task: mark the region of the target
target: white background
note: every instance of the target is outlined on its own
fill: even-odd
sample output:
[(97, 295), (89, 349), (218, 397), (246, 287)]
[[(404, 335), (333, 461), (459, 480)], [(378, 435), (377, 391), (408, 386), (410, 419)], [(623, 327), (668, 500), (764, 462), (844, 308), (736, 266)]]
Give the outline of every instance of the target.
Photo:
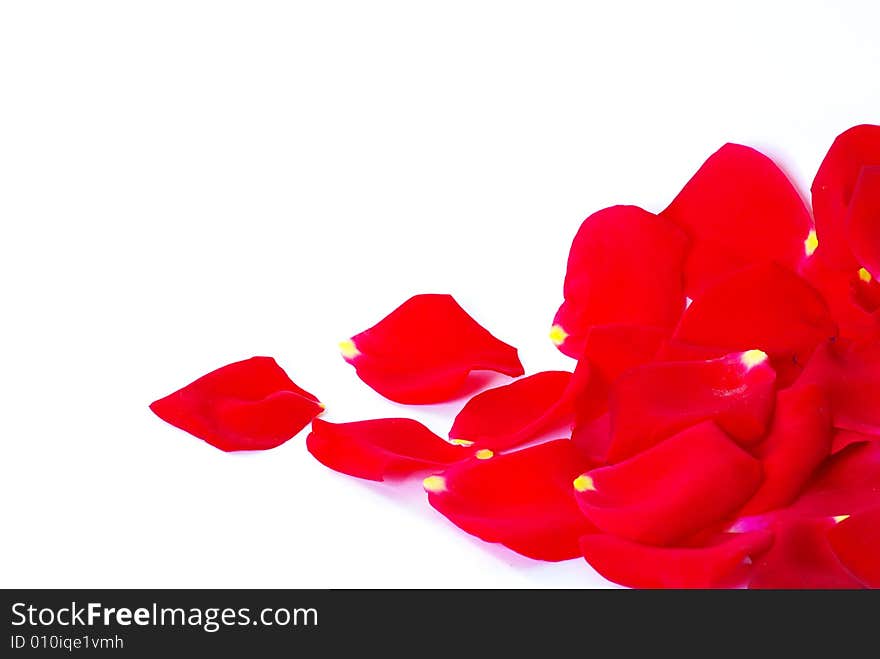
[(0, 435), (0, 585), (7, 587), (259, 587), (608, 586), (581, 560), (542, 565), (468, 537), (427, 506), (417, 479), (404, 487), (369, 484), (331, 472), (310, 458), (301, 434), (280, 448), (259, 454), (227, 455), (156, 419), (146, 405), (210, 370), (252, 355), (274, 355), (295, 381), (325, 401), (331, 422), (411, 414), (444, 436), (460, 404), (408, 409), (387, 402), (362, 384), (338, 355), (336, 342), (372, 324), (414, 292), (449, 292), (494, 334), (518, 347), (527, 371), (572, 366), (545, 338), (561, 293), (567, 248), (582, 218), (607, 204), (632, 203), (660, 211), (707, 156), (727, 140), (756, 146), (776, 158), (805, 192), (833, 136), (855, 123), (880, 121), (880, 5), (876, 1), (775, 3), (583, 2), (40, 2), (33, 0), (0, 4), (0, 318)]

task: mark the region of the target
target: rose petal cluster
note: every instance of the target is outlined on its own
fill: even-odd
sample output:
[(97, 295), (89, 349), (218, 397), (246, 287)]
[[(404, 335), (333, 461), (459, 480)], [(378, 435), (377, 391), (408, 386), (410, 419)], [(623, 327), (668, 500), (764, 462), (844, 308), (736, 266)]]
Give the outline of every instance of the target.
[(421, 474), (429, 505), (463, 531), (536, 560), (557, 561), (582, 557), (609, 581), (636, 588), (875, 588), (880, 582), (880, 126), (859, 125), (837, 136), (820, 166), (811, 189), (811, 208), (774, 161), (752, 148), (729, 143), (709, 157), (666, 208), (657, 214), (628, 204), (606, 208), (588, 216), (575, 235), (568, 258), (562, 302), (552, 324), (550, 339), (577, 364), (570, 370), (525, 374), (516, 349), (490, 333), (449, 295), (415, 295), (374, 325), (340, 344), (343, 356), (366, 385), (390, 400), (411, 406), (445, 402), (473, 393), (480, 381), (473, 374), (487, 370), (517, 379), (475, 394), (463, 404), (445, 439), (412, 418), (389, 418), (336, 423), (314, 418), (324, 410), (318, 399), (293, 383), (272, 358), (258, 357), (226, 366), (151, 404), (158, 416), (225, 451), (275, 448), (311, 423), (307, 449), (321, 463), (338, 472), (375, 481)]

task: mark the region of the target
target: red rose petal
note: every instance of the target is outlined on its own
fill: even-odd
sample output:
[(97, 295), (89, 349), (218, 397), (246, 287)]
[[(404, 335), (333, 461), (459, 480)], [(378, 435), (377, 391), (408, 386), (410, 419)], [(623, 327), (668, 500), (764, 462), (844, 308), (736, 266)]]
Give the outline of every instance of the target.
[(757, 489), (761, 480), (761, 464), (743, 450), (712, 422), (705, 422), (688, 429), (625, 461), (612, 466), (599, 468), (582, 475), (574, 482), (577, 502), (588, 518), (599, 528), (605, 532), (645, 544), (664, 545), (675, 543), (734, 513)]
[(688, 295), (695, 298), (715, 282), (750, 264), (772, 259), (795, 268), (805, 256), (804, 244), (812, 225), (809, 213), (800, 196), (780, 169), (768, 158), (754, 149), (735, 144), (726, 144), (705, 162), (669, 206), (660, 215), (686, 230), (691, 241), (686, 267), (685, 287)]
[(405, 418), (387, 418), (346, 423), (330, 423), (319, 419), (313, 420), (312, 430), (307, 439), (307, 449), (319, 462), (332, 469), (349, 475), (370, 480), (381, 481), (386, 477), (399, 477), (418, 472), (444, 467), (471, 456), (473, 451), (447, 442), (417, 421)]
[(833, 433), (831, 448), (831, 454), (833, 455), (854, 444), (871, 441), (876, 441), (880, 440), (880, 436), (876, 435), (871, 435), (845, 430), (837, 430)]
[(760, 448), (759, 456), (763, 463), (764, 477), (762, 485), (742, 511), (743, 515), (756, 514), (786, 505), (797, 496), (814, 471), (829, 454), (831, 438), (830, 410), (825, 394), (818, 386), (809, 385), (789, 389), (779, 392), (772, 427), (767, 439)]
[(818, 248), (817, 253), (834, 268), (846, 271), (855, 271), (860, 267), (850, 249), (845, 219), (856, 182), (864, 166), (880, 165), (880, 126), (860, 125), (849, 129), (836, 138), (819, 168), (812, 185), (812, 202), (818, 237)]
[(409, 404), (425, 404), (446, 401), (460, 392), (470, 372), (479, 370), (494, 371), (515, 377), (524, 373), (515, 348), (497, 339), (466, 313), (450, 295), (424, 294), (412, 297), (377, 324), (341, 344), (344, 358), (355, 367), (358, 375), (366, 384), (385, 397), (397, 402)]
[(587, 562), (606, 579), (632, 588), (653, 589), (669, 588), (680, 589), (731, 587), (740, 584), (745, 580), (748, 563), (769, 548), (773, 539), (773, 534), (764, 530), (750, 533), (734, 534), (722, 534), (711, 544), (698, 547), (659, 547), (641, 544), (611, 535), (591, 534), (581, 538), (581, 548)]
[(685, 298), (682, 286), (682, 266), (687, 244), (684, 233), (671, 223), (634, 206), (615, 206), (597, 212), (584, 221), (572, 243), (564, 286), (564, 301), (556, 315), (551, 336), (562, 352), (574, 358), (581, 358), (587, 333), (591, 326), (622, 323), (670, 328), (676, 324), (685, 304)]
[(691, 344), (726, 348), (728, 352), (758, 348), (768, 353), (777, 372), (782, 365), (794, 361), (804, 364), (814, 348), (819, 342), (835, 335), (836, 329), (825, 302), (810, 284), (793, 272), (775, 263), (762, 263), (743, 269), (718, 282), (693, 301), (684, 314), (672, 338)]
[(829, 530), (828, 539), (833, 551), (842, 564), (863, 584), (871, 588), (880, 588), (880, 506), (845, 518)]
[(469, 447), (501, 450), (513, 447), (535, 437), (541, 432), (571, 421), (573, 414), (573, 404), (563, 397), (571, 382), (572, 373), (563, 371), (546, 371), (520, 379), (510, 384), (487, 390), (470, 399), (456, 417), (449, 435), (454, 441), (465, 442)]
[(607, 462), (607, 456), (611, 441), (611, 420), (610, 413), (606, 413), (594, 418), (587, 418), (577, 421), (572, 430), (571, 440), (574, 445), (583, 455), (596, 462), (603, 464)]
[(880, 166), (863, 168), (853, 191), (846, 219), (850, 247), (857, 260), (875, 280), (880, 276)]
[(784, 511), (786, 515), (801, 517), (828, 517), (855, 514), (880, 505), (880, 442), (867, 442), (849, 446), (827, 460), (811, 480), (799, 498)]
[(801, 381), (814, 383), (825, 388), (828, 393), (831, 404), (833, 425), (837, 428), (868, 434), (880, 434), (880, 342), (858, 343), (826, 342), (817, 347), (804, 372)]
[(635, 325), (612, 324), (592, 326), (586, 336), (584, 350), (580, 357), (589, 361), (596, 375), (602, 377), (606, 383), (612, 383), (622, 374), (632, 368), (652, 361), (668, 337), (669, 331), (663, 328)]
[(853, 270), (840, 271), (829, 267), (823, 258), (815, 257), (807, 260), (801, 271), (803, 275), (824, 299), (829, 309), (832, 318), (838, 326), (840, 336), (851, 339), (866, 337), (877, 333), (880, 328), (875, 312), (880, 306), (880, 300), (876, 300), (877, 290), (880, 286), (876, 281), (866, 283), (860, 279), (859, 271)]
[(537, 560), (558, 561), (580, 556), (578, 537), (596, 530), (583, 516), (574, 500), (571, 489), (571, 480), (591, 464), (574, 449), (570, 441), (562, 439), (548, 442), (490, 459), (464, 462), (449, 468), (443, 475), (430, 477), (424, 480), (430, 504), (459, 528), (488, 542), (500, 543), (516, 552)]
[(849, 589), (862, 587), (840, 563), (831, 547), (828, 537), (829, 531), (835, 524), (835, 520), (828, 518), (812, 519), (792, 519), (780, 522), (774, 528), (775, 539), (770, 549), (755, 563), (753, 576), (748, 587), (754, 589)]
[(635, 368), (622, 375), (614, 384), (610, 404), (612, 436), (608, 456), (609, 462), (617, 462), (641, 452), (682, 429), (708, 419), (715, 419), (719, 426), (738, 441), (745, 444), (753, 443), (764, 437), (773, 409), (775, 394), (775, 374), (763, 352), (756, 350), (707, 361), (651, 363)]
[(271, 357), (255, 357), (227, 365), (205, 375), (179, 390), (150, 404), (150, 408), (160, 418), (224, 451), (263, 450), (278, 446), (295, 435), (324, 410), (317, 398), (296, 385)]
[[(611, 384), (628, 370), (651, 361), (664, 344), (668, 331), (661, 328), (619, 324), (595, 326), (588, 331), (584, 351), (578, 363), (573, 380), (573, 388), (580, 381), (579, 395), (574, 396), (575, 412), (571, 439), (583, 454), (599, 462), (604, 462), (610, 442), (610, 421), (607, 412)], [(590, 378), (587, 382), (582, 373), (589, 373)]]

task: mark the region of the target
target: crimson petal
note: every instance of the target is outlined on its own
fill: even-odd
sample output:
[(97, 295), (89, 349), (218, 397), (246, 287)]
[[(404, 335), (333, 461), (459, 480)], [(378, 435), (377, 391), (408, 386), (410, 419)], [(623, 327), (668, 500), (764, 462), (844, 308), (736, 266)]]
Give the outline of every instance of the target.
[(569, 440), (559, 439), (489, 459), (463, 462), (450, 468), (442, 474), (424, 479), (430, 504), (459, 528), (487, 542), (500, 543), (516, 552), (537, 560), (556, 561), (574, 558), (580, 555), (578, 537), (596, 530), (580, 512), (571, 491), (571, 479), (591, 464), (574, 449)]
[(859, 339), (876, 334), (880, 328), (874, 313), (880, 306), (877, 296), (878, 285), (876, 280), (866, 282), (861, 278), (865, 275), (855, 270), (838, 270), (829, 266), (825, 259), (817, 256), (807, 260), (801, 271), (802, 276), (812, 285), (825, 301), (829, 309), (831, 316), (838, 326), (840, 336), (850, 339)]
[(696, 547), (659, 547), (641, 544), (608, 534), (590, 534), (581, 538), (581, 548), (587, 562), (604, 577), (619, 584), (633, 588), (652, 589), (670, 588), (681, 589), (730, 587), (742, 583), (749, 562), (769, 548), (773, 539), (773, 534), (764, 530), (739, 534), (721, 534), (713, 543)]
[(839, 560), (860, 582), (871, 588), (880, 588), (880, 506), (843, 519), (828, 531), (828, 539), (832, 549)]
[(441, 468), (472, 456), (472, 452), (463, 447), (450, 444), (415, 420), (404, 418), (388, 418), (345, 423), (332, 423), (317, 419), (313, 421), (312, 430), (307, 439), (307, 449), (319, 462), (332, 469), (352, 476), (382, 482), (386, 477), (399, 477), (418, 472)]
[(592, 326), (586, 336), (584, 350), (580, 357), (589, 361), (596, 375), (602, 377), (606, 383), (612, 383), (622, 374), (630, 369), (650, 361), (655, 357), (669, 335), (669, 331), (664, 328), (637, 325), (611, 324)]
[(426, 404), (446, 401), (458, 394), (472, 370), (494, 371), (514, 377), (524, 374), (516, 349), (496, 338), (474, 320), (450, 295), (424, 294), (412, 297), (377, 324), (341, 344), (344, 358), (355, 367), (358, 375), (367, 385), (390, 400), (408, 404)]
[(782, 380), (786, 379), (779, 370), (794, 362), (804, 364), (818, 342), (836, 335), (836, 328), (825, 302), (810, 284), (792, 271), (775, 263), (761, 263), (741, 270), (718, 282), (693, 301), (684, 314), (673, 336), (675, 340), (691, 344), (724, 348), (728, 352), (758, 348), (768, 353)]
[(613, 386), (610, 404), (612, 436), (608, 456), (610, 463), (623, 460), (655, 444), (688, 426), (709, 419), (715, 419), (721, 428), (741, 443), (753, 443), (764, 436), (773, 410), (776, 378), (764, 352), (753, 350), (707, 361), (651, 363), (632, 369), (620, 377)]
[(686, 265), (685, 285), (688, 295), (694, 298), (718, 280), (749, 264), (769, 260), (776, 260), (795, 268), (805, 256), (804, 245), (812, 224), (809, 213), (800, 196), (783, 172), (768, 158), (756, 150), (738, 144), (726, 144), (706, 161), (667, 208), (660, 215), (686, 230), (691, 240), (691, 247)]
[(846, 271), (854, 271), (860, 268), (850, 249), (845, 220), (855, 185), (863, 167), (880, 164), (880, 126), (870, 125), (860, 125), (849, 129), (836, 138), (819, 168), (811, 188), (812, 201), (818, 236), (818, 249), (816, 254), (835, 268)]
[(845, 430), (836, 430), (832, 436), (831, 453), (833, 455), (854, 444), (871, 441), (875, 441), (880, 440), (880, 436), (866, 434)]
[(846, 220), (850, 247), (858, 261), (875, 280), (880, 276), (880, 166), (863, 168), (853, 192)]
[(583, 222), (572, 243), (564, 285), (564, 301), (556, 315), (551, 336), (562, 352), (577, 359), (584, 350), (584, 341), (591, 326), (619, 323), (673, 328), (686, 304), (682, 284), (682, 266), (687, 244), (685, 234), (670, 222), (634, 206), (615, 206), (596, 212)]
[(825, 342), (816, 349), (802, 376), (802, 381), (814, 383), (824, 387), (828, 392), (831, 405), (833, 424), (835, 428), (849, 430), (866, 434), (880, 434), (880, 343), (871, 341), (862, 343)]
[(880, 442), (868, 442), (850, 445), (827, 460), (817, 472), (799, 498), (784, 512), (788, 515), (804, 517), (852, 515), (880, 505)]
[(564, 397), (572, 379), (572, 373), (563, 371), (546, 371), (520, 379), (510, 384), (490, 389), (473, 397), (457, 415), (449, 434), (453, 441), (469, 446), (499, 450), (510, 448), (529, 440), (543, 431), (551, 429), (571, 420), (573, 413), (572, 403)]
[(602, 531), (645, 544), (667, 545), (683, 539), (735, 513), (757, 489), (761, 480), (761, 465), (710, 421), (692, 427), (623, 462), (593, 470), (578, 477), (574, 482), (577, 501), (586, 516)]
[(261, 450), (276, 447), (293, 437), (324, 409), (316, 397), (295, 384), (271, 357), (254, 357), (246, 360), (229, 364), (207, 374), (179, 390), (150, 404), (150, 408), (160, 418), (224, 451)]
[(832, 433), (830, 419), (830, 409), (824, 393), (818, 386), (809, 385), (787, 389), (779, 393), (772, 427), (767, 439), (759, 449), (764, 471), (764, 479), (760, 488), (742, 511), (743, 515), (756, 514), (786, 505), (797, 496), (814, 471), (829, 454)]
[(755, 563), (753, 575), (748, 587), (754, 589), (849, 589), (862, 587), (839, 562), (828, 540), (829, 531), (837, 522), (830, 518), (813, 519), (790, 519), (777, 523), (774, 528), (775, 539), (771, 548)]

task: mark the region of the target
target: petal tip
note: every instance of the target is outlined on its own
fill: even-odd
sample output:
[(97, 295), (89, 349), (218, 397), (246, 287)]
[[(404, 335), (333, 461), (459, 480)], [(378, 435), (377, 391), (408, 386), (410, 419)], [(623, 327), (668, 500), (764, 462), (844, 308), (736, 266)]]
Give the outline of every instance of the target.
[(740, 360), (747, 369), (751, 369), (762, 364), (767, 361), (768, 355), (764, 351), (757, 349), (752, 349), (743, 353)]
[(427, 477), (423, 481), (423, 488), (429, 493), (437, 494), (446, 491), (446, 479), (442, 476), (435, 475)]
[(343, 357), (347, 360), (353, 359), (354, 358), (361, 354), (353, 340), (350, 339), (339, 342), (338, 347)]
[(550, 328), (549, 337), (555, 346), (559, 346), (563, 344), (567, 338), (568, 334), (561, 325), (555, 324)]
[(807, 257), (812, 256), (816, 250), (819, 243), (817, 233), (815, 229), (811, 229), (807, 237), (804, 242), (804, 250)]
[(595, 491), (596, 489), (593, 478), (586, 474), (582, 474), (573, 481), (573, 486), (576, 491), (581, 493), (589, 491)]

